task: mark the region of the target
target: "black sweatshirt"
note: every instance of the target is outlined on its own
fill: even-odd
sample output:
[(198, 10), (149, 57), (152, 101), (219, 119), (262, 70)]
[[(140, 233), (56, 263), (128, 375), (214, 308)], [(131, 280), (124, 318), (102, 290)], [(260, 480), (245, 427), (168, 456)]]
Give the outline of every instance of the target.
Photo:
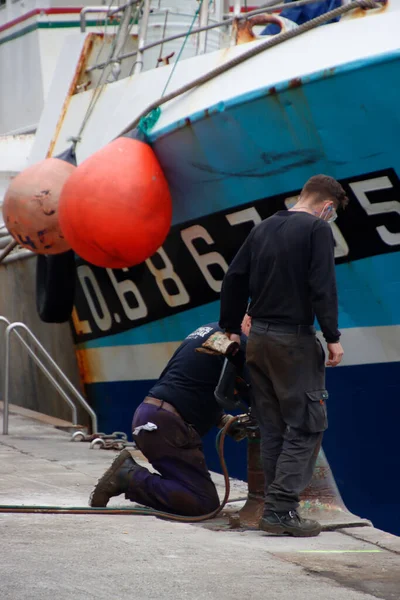
[(338, 330), (338, 305), (334, 258), (334, 241), (330, 224), (306, 212), (288, 211), (282, 210), (254, 227), (233, 260), (224, 278), (221, 293), (221, 305), (220, 324), (221, 328), (231, 333), (240, 333), (240, 325), (250, 299), (248, 314), (253, 318), (259, 318), (277, 324), (313, 325), (316, 316), (327, 343), (337, 342), (341, 336)]
[[(171, 403), (177, 410), (186, 422), (192, 424), (201, 437), (205, 435), (221, 418), (224, 412), (215, 399), (214, 392), (219, 380), (224, 360), (224, 356), (215, 356), (196, 352), (211, 334), (221, 330), (217, 323), (210, 323), (199, 328), (188, 336), (177, 349), (171, 358), (157, 381), (147, 395)], [(237, 361), (238, 371), (241, 371), (241, 365), (244, 361), (245, 344), (247, 339), (242, 333), (241, 340), (243, 359)]]

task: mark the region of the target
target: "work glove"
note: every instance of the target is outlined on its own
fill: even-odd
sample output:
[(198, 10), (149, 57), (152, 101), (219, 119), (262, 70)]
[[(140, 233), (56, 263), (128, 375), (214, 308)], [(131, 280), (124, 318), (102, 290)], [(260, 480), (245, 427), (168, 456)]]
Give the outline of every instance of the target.
[[(231, 437), (237, 442), (239, 442), (246, 438), (246, 429), (244, 425), (237, 422), (235, 422), (228, 428), (227, 434)], [(225, 426), (228, 421), (234, 416), (229, 414), (224, 413), (221, 418), (217, 426), (221, 429)]]

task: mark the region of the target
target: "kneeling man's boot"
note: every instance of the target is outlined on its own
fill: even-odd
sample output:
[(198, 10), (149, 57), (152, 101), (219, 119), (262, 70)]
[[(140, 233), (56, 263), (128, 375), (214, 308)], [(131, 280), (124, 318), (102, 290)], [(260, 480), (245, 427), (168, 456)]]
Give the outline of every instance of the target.
[(106, 507), (110, 498), (127, 492), (132, 482), (132, 473), (136, 470), (141, 468), (132, 457), (128, 450), (124, 448), (117, 456), (109, 468), (99, 480), (90, 496), (89, 505), (93, 507)]

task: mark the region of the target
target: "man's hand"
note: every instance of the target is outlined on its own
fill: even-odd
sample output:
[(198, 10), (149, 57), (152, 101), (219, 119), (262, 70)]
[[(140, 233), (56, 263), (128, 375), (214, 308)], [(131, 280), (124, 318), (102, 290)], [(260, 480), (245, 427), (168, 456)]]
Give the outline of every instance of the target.
[(227, 332), (226, 334), (231, 341), (234, 342), (236, 342), (240, 347), (241, 340), (240, 335), (233, 333), (229, 333)]
[(327, 347), (329, 354), (329, 358), (326, 364), (326, 366), (330, 366), (334, 367), (338, 365), (341, 361), (344, 353), (342, 346), (340, 342), (336, 342), (338, 343), (329, 343), (328, 342)]

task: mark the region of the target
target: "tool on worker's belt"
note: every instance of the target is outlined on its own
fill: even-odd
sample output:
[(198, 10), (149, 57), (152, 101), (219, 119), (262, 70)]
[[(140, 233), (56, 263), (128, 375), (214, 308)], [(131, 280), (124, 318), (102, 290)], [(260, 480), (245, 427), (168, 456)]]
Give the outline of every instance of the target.
[(234, 355), (239, 349), (239, 345), (237, 342), (231, 341), (225, 333), (219, 331), (214, 333), (204, 342), (200, 348), (196, 348), (196, 352), (205, 353), (213, 355)]

